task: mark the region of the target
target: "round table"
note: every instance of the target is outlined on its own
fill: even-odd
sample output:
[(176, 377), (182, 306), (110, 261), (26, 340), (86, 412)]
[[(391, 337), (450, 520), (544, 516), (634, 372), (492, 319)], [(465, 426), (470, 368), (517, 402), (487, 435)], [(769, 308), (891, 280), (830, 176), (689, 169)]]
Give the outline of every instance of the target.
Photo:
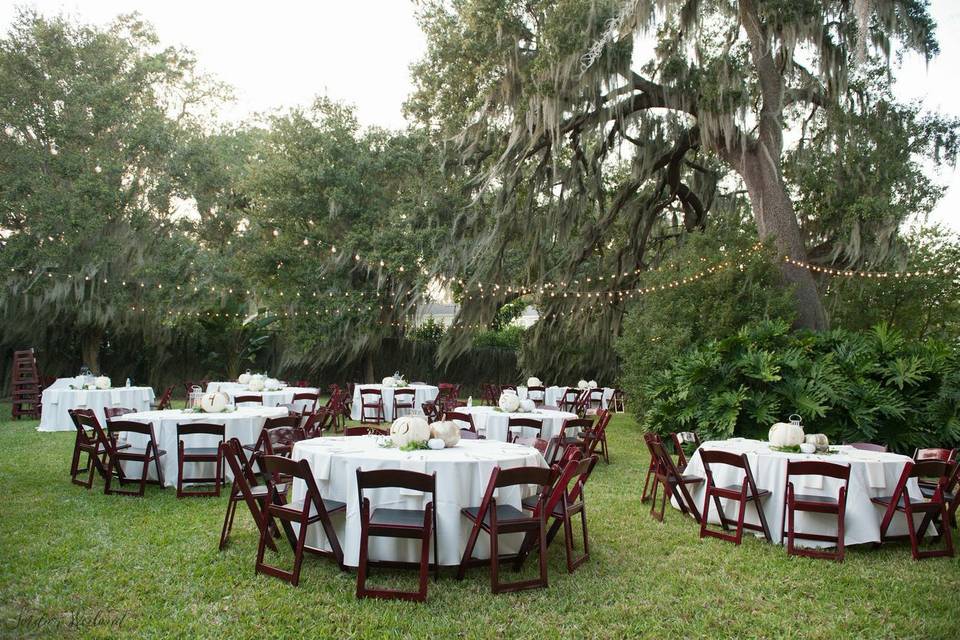
[[(494, 468), (498, 466), (504, 469), (526, 466), (546, 467), (546, 462), (537, 450), (525, 446), (494, 441), (462, 440), (454, 447), (441, 450), (427, 450), (408, 452), (380, 446), (386, 439), (380, 436), (354, 436), (317, 438), (295, 443), (292, 455), (293, 460), (307, 460), (323, 498), (346, 502), (346, 513), (331, 516), (348, 566), (358, 566), (360, 531), (359, 503), (356, 482), (356, 470), (401, 469), (437, 475), (436, 511), (438, 524), (439, 564), (447, 566), (459, 565), (472, 524), (460, 514), (463, 507), (479, 506)], [(369, 539), (370, 560), (418, 562), (421, 547), (419, 541), (378, 537)], [(412, 509), (422, 509), (430, 499), (419, 492), (386, 488), (364, 491), (374, 507)], [(521, 500), (534, 492), (530, 487), (506, 487), (495, 494), (499, 503), (521, 508)], [(321, 525), (312, 525), (307, 537), (307, 545), (329, 549)], [(522, 540), (522, 534), (500, 536), (503, 553), (516, 552)], [(480, 558), (489, 556), (488, 538), (482, 534), (476, 546), (475, 556)], [(293, 488), (293, 500), (304, 498), (305, 484), (297, 480)]]
[(439, 388), (433, 385), (409, 384), (403, 387), (390, 387), (379, 384), (361, 384), (357, 383), (354, 388), (353, 402), (351, 410), (351, 419), (357, 421), (361, 420), (361, 399), (360, 395), (361, 389), (379, 389), (382, 393), (385, 421), (389, 422), (393, 420), (393, 406), (394, 390), (399, 388), (408, 389), (413, 389), (415, 394), (413, 414), (422, 415), (422, 403), (430, 401), (435, 401), (439, 393)]
[(66, 385), (48, 387), (41, 395), (42, 415), (37, 431), (73, 431), (75, 428), (67, 410), (84, 408), (93, 410), (101, 424), (105, 425), (104, 408), (119, 407), (133, 409), (137, 411), (148, 411), (155, 397), (153, 389), (149, 387), (120, 387), (103, 390), (73, 389)]
[(272, 407), (294, 404), (295, 408), (302, 412), (312, 404), (310, 401), (293, 401), (293, 395), (300, 393), (319, 393), (318, 388), (306, 387), (285, 387), (279, 390), (254, 392), (248, 389), (246, 385), (235, 382), (209, 382), (206, 391), (211, 392), (221, 392), (226, 393), (232, 402), (236, 395), (249, 395), (261, 397), (263, 407)]
[[(179, 410), (147, 411), (125, 415), (122, 419), (152, 424), (158, 448), (167, 452), (161, 459), (165, 486), (176, 486), (178, 475), (177, 463), (178, 455), (177, 424), (204, 422), (225, 425), (225, 439), (238, 438), (241, 444), (254, 444), (258, 438), (266, 419), (287, 416), (287, 409), (280, 407), (240, 407), (231, 412), (213, 413), (198, 413)], [(216, 447), (220, 439), (212, 435), (197, 434), (188, 436), (186, 442), (188, 447)], [(215, 463), (190, 463), (186, 476), (199, 477), (210, 477), (214, 475)], [(148, 437), (138, 434), (128, 433), (126, 441), (137, 447), (145, 447)], [(124, 463), (124, 473), (134, 477), (139, 477), (141, 470), (140, 462)], [(152, 463), (147, 478), (157, 479)], [(229, 468), (224, 462), (227, 478), (232, 478)]]
[[(740, 438), (704, 442), (690, 460), (684, 474), (705, 477), (699, 450), (720, 450), (738, 454), (745, 453), (758, 488), (770, 490), (771, 495), (763, 499), (763, 507), (772, 540), (781, 543), (781, 527), (786, 489), (786, 464), (788, 460), (815, 460), (851, 465), (846, 507), (844, 540), (846, 545), (879, 542), (883, 509), (870, 501), (872, 497), (892, 495), (908, 457), (897, 454), (858, 450), (848, 446), (839, 446), (834, 454), (811, 454), (785, 453), (770, 449), (769, 442)], [(835, 515), (804, 512), (795, 512), (796, 531), (836, 535), (837, 521)], [(799, 493), (836, 497), (843, 482), (836, 479), (816, 476), (797, 476), (792, 480)], [(742, 480), (742, 472), (726, 465), (712, 465), (714, 480), (719, 485), (739, 484)], [(698, 510), (704, 510), (705, 483), (687, 485)], [(907, 534), (905, 518), (900, 514), (892, 522), (889, 535)], [(827, 547), (832, 543), (797, 538), (796, 545), (809, 547)], [(735, 502), (723, 500), (726, 515), (736, 521), (738, 508)], [(746, 521), (756, 524), (760, 521), (753, 503), (747, 506)], [(908, 485), (910, 497), (920, 499), (921, 495), (916, 479), (911, 479)], [(719, 524), (715, 504), (711, 503), (710, 523)]]
[[(489, 440), (507, 441), (508, 422), (511, 417), (536, 419), (542, 422), (541, 438), (548, 440), (559, 433), (561, 428), (566, 420), (579, 417), (574, 413), (548, 409), (538, 409), (530, 413), (517, 412), (511, 413), (502, 412), (497, 407), (485, 406), (474, 406), (470, 407), (459, 407), (457, 411), (471, 414), (478, 432), (485, 435)], [(524, 428), (522, 436), (530, 436), (534, 435), (531, 429)]]

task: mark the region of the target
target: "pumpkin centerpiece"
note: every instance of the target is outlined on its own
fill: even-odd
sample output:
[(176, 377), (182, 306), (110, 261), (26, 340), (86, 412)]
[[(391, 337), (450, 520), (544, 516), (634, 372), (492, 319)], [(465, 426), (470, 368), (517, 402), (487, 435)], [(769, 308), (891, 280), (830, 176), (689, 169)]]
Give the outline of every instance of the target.
[(95, 379), (94, 384), (97, 389), (102, 390), (111, 389), (111, 381), (109, 377), (104, 376), (100, 376)]
[(589, 388), (589, 384), (586, 380), (582, 379), (580, 380), (579, 380), (577, 384), (577, 388), (580, 390), (584, 390), (588, 388)]
[(430, 426), (423, 417), (415, 416), (405, 416), (395, 420), (391, 425), (390, 434), (391, 440), (396, 446), (401, 448), (412, 443), (425, 443), (431, 436), (431, 431)]
[(272, 378), (267, 377), (264, 381), (264, 389), (268, 391), (276, 391), (282, 389), (283, 387), (279, 380)]
[(825, 451), (829, 449), (829, 439), (825, 434), (819, 433), (821, 434), (805, 434), (805, 443), (814, 445), (817, 451)]
[(439, 421), (430, 424), (431, 436), (435, 439), (439, 439), (443, 441), (445, 447), (454, 447), (460, 440), (460, 429), (458, 425), (455, 421)]
[(230, 402), (229, 396), (225, 393), (221, 392), (205, 393), (200, 400), (200, 407), (204, 413), (221, 413), (226, 409)]
[(501, 395), (498, 402), (498, 405), (501, 410), (508, 413), (516, 412), (520, 407), (520, 400), (516, 392), (509, 390), (505, 390)]
[(533, 377), (528, 378), (526, 387), (527, 386), (528, 388), (533, 387), (539, 387), (543, 386), (542, 381), (537, 377), (533, 376)]
[(265, 384), (265, 377), (259, 374), (256, 374), (251, 376), (247, 385), (248, 390), (255, 392), (263, 391)]
[(594, 389), (598, 388), (598, 384), (595, 380), (591, 380), (587, 382), (589, 390), (590, 389)]
[(536, 407), (535, 402), (531, 399), (527, 398), (520, 401), (520, 409), (522, 412), (529, 413), (534, 412)]
[(800, 416), (795, 414), (790, 416), (790, 422), (784, 423), (776, 423), (770, 429), (768, 435), (768, 439), (771, 445), (778, 447), (791, 447), (798, 446), (805, 441), (803, 428), (801, 424)]
[(251, 373), (248, 369), (247, 371), (239, 376), (237, 380), (239, 384), (245, 385), (249, 384), (251, 377)]

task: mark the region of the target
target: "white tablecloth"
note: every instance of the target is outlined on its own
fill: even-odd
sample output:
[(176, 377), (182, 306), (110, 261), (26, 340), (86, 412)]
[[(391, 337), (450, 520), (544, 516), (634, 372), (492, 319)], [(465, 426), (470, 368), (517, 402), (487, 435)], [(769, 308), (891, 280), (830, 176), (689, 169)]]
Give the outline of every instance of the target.
[[(159, 448), (167, 452), (161, 459), (165, 486), (176, 486), (178, 476), (177, 469), (177, 423), (209, 423), (225, 425), (225, 439), (238, 438), (242, 444), (255, 444), (266, 419), (287, 416), (287, 409), (277, 407), (241, 407), (230, 413), (195, 413), (178, 410), (149, 411), (123, 416), (124, 420), (152, 424)], [(185, 437), (186, 447), (216, 447), (220, 439), (214, 435), (192, 434)], [(214, 475), (214, 463), (190, 463), (186, 472), (188, 477), (209, 477)], [(139, 434), (128, 434), (128, 441), (135, 447), (145, 447), (148, 438)], [(139, 477), (141, 470), (140, 463), (124, 463), (124, 470), (128, 475)], [(147, 477), (157, 479), (152, 463)], [(233, 478), (229, 468), (224, 461), (227, 479)]]
[[(456, 411), (469, 413), (473, 415), (474, 424), (478, 432), (484, 435), (488, 439), (506, 442), (507, 438), (509, 417), (528, 418), (542, 421), (543, 426), (541, 432), (541, 438), (548, 440), (559, 433), (562, 426), (567, 419), (577, 418), (576, 414), (557, 410), (539, 409), (532, 413), (505, 413), (493, 406), (474, 406), (470, 407), (461, 407)], [(533, 430), (524, 428), (522, 436), (534, 436)]]
[[(703, 449), (728, 451), (737, 454), (745, 452), (758, 488), (771, 491), (771, 495), (763, 499), (763, 507), (773, 542), (781, 542), (781, 523), (786, 492), (786, 460), (818, 460), (851, 466), (847, 498), (844, 537), (846, 545), (879, 542), (883, 508), (872, 503), (870, 497), (891, 496), (908, 457), (896, 454), (861, 451), (843, 445), (836, 454), (791, 454), (770, 450), (768, 442), (735, 438), (724, 441), (704, 442), (690, 460), (685, 474), (705, 477), (699, 451)], [(836, 515), (801, 512), (795, 512), (795, 530), (836, 536)], [(837, 497), (842, 480), (797, 476), (792, 479), (797, 493)], [(722, 486), (742, 483), (742, 472), (726, 465), (714, 465), (712, 469), (716, 483)], [(705, 482), (698, 485), (687, 485), (699, 511), (704, 511)], [(889, 530), (890, 535), (907, 534), (907, 528), (903, 514), (898, 514)], [(737, 504), (732, 501), (722, 500), (728, 517), (737, 519)], [(907, 484), (911, 498), (922, 498), (917, 483), (914, 478)], [(753, 504), (747, 506), (746, 521), (757, 524), (759, 520)], [(797, 539), (798, 546), (825, 547), (831, 543)], [(711, 501), (710, 522), (719, 523), (715, 504)]]
[(113, 407), (120, 407), (143, 411), (149, 410), (155, 396), (152, 387), (121, 387), (104, 390), (69, 389), (69, 384), (77, 384), (73, 378), (58, 380), (56, 384), (44, 390), (41, 397), (42, 413), (38, 431), (73, 431), (75, 428), (67, 410), (84, 408), (93, 410), (101, 424), (105, 424), (104, 408)]
[[(505, 469), (526, 466), (546, 467), (543, 457), (534, 448), (494, 441), (463, 440), (455, 447), (436, 451), (432, 450), (409, 452), (379, 446), (380, 436), (356, 436), (344, 438), (318, 438), (297, 443), (292, 454), (294, 460), (308, 460), (322, 497), (346, 502), (346, 514), (333, 515), (332, 520), (348, 566), (358, 566), (360, 531), (359, 499), (356, 484), (356, 469), (370, 470), (390, 468), (437, 474), (436, 508), (438, 525), (439, 561), (442, 566), (459, 565), (472, 524), (460, 514), (461, 507), (479, 506), (493, 469), (497, 466)], [(375, 560), (418, 562), (421, 547), (419, 541), (376, 537), (370, 539), (370, 559)], [(373, 507), (417, 509), (424, 507), (429, 498), (420, 493), (394, 489), (365, 490)], [(520, 501), (532, 493), (531, 488), (508, 487), (496, 494), (498, 503), (520, 507)], [(307, 544), (329, 549), (321, 525), (310, 526)], [(516, 551), (522, 539), (522, 533), (499, 538), (503, 554)], [(488, 537), (481, 533), (474, 554), (477, 558), (489, 557)], [(293, 499), (303, 499), (305, 492), (305, 483), (296, 480), (293, 489)]]
[(293, 396), (298, 393), (319, 393), (318, 388), (306, 387), (285, 387), (280, 390), (255, 392), (248, 390), (247, 386), (236, 382), (209, 382), (206, 391), (211, 393), (220, 391), (226, 393), (232, 401), (236, 395), (250, 395), (262, 397), (264, 407), (275, 407), (281, 405), (294, 404), (297, 409), (302, 411), (310, 405), (310, 401), (301, 401), (293, 402)]
[[(351, 419), (357, 421), (361, 419), (361, 401), (360, 394), (361, 388), (382, 390), (385, 420), (389, 422), (393, 420), (393, 396), (394, 388), (384, 386), (380, 384), (355, 384), (351, 413)], [(422, 415), (422, 403), (435, 400), (440, 392), (438, 386), (428, 385), (411, 384), (404, 387), (415, 390), (415, 405), (414, 414)], [(372, 414), (372, 409), (367, 412)], [(406, 415), (406, 411), (400, 415)]]

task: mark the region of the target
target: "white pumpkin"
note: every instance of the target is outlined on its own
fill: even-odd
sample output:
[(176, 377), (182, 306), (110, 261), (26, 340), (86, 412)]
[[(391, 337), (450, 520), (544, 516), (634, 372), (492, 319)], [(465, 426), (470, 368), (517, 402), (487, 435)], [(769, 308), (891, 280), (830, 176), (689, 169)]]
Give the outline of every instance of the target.
[(422, 417), (410, 415), (395, 419), (390, 430), (391, 441), (398, 447), (402, 447), (412, 443), (426, 442), (430, 437), (431, 433), (430, 427), (426, 420)]
[(200, 400), (200, 408), (207, 413), (220, 413), (224, 411), (230, 403), (229, 396), (225, 393), (221, 392), (205, 393)]
[(427, 441), (428, 447), (432, 450), (440, 450), (445, 448), (445, 444), (443, 440), (439, 438), (432, 438)]
[(594, 380), (590, 380), (588, 383), (588, 388), (592, 389), (596, 389), (598, 387), (598, 383)]
[(105, 390), (111, 388), (111, 381), (109, 377), (104, 376), (100, 376), (95, 379), (94, 384), (97, 389), (101, 390)]
[(251, 376), (250, 372), (248, 371), (239, 376), (237, 380), (239, 384), (246, 385), (250, 382)]
[(524, 399), (520, 401), (520, 411), (529, 413), (534, 411), (536, 407), (535, 403), (532, 399)]
[(258, 375), (253, 375), (250, 379), (247, 385), (248, 390), (256, 392), (262, 391), (265, 385), (265, 381), (263, 377)]
[(279, 390), (283, 387), (279, 380), (272, 378), (266, 378), (264, 382), (264, 389), (270, 391), (274, 391)]
[(527, 381), (527, 387), (538, 387), (543, 386), (542, 381), (537, 377), (530, 377)]
[(520, 406), (520, 400), (518, 396), (515, 392), (504, 391), (501, 395), (498, 402), (499, 407), (502, 411), (510, 413), (515, 412)]
[(768, 439), (771, 445), (780, 447), (789, 446), (796, 446), (804, 442), (804, 431), (801, 425), (794, 423), (776, 423), (770, 429), (768, 435)]
[(589, 388), (589, 383), (585, 380), (582, 379), (578, 381), (577, 386), (578, 389), (583, 390)]
[(382, 383), (381, 383), (383, 387), (395, 387), (396, 383), (395, 379), (391, 376), (383, 378)]
[(829, 446), (829, 440), (825, 434), (805, 434), (805, 442), (811, 444), (815, 445), (818, 447), (825, 447)]
[(458, 424), (454, 421), (439, 421), (430, 424), (431, 436), (435, 439), (439, 439), (443, 441), (445, 447), (453, 447), (460, 441), (460, 429)]

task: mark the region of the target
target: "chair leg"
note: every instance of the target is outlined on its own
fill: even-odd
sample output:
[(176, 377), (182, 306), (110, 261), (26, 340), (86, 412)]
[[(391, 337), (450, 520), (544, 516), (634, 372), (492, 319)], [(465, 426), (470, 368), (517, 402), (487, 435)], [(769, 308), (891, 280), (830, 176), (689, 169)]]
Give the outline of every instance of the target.
[(472, 560), (473, 555), (473, 551), (479, 535), (480, 527), (479, 522), (474, 524), (465, 547), (457, 575), (457, 580), (462, 580), (464, 579), (468, 563)]
[(226, 511), (221, 533), (219, 545), (219, 549), (223, 550), (226, 545), (227, 540), (232, 529), (232, 525), (237, 503), (232, 495), (228, 501), (228, 506)]
[(294, 556), (294, 563), (291, 575), (291, 584), (298, 587), (302, 563), (307, 531), (308, 527), (306, 514), (301, 520)]
[(361, 526), (361, 535), (358, 568), (356, 592), (356, 598), (361, 598), (366, 597), (367, 593), (365, 585), (367, 579), (368, 569), (368, 535), (367, 526)]
[(641, 502), (646, 502), (649, 498), (648, 491), (648, 487), (651, 477), (654, 473), (655, 467), (654, 461), (651, 460), (646, 477), (644, 487), (641, 498)]

